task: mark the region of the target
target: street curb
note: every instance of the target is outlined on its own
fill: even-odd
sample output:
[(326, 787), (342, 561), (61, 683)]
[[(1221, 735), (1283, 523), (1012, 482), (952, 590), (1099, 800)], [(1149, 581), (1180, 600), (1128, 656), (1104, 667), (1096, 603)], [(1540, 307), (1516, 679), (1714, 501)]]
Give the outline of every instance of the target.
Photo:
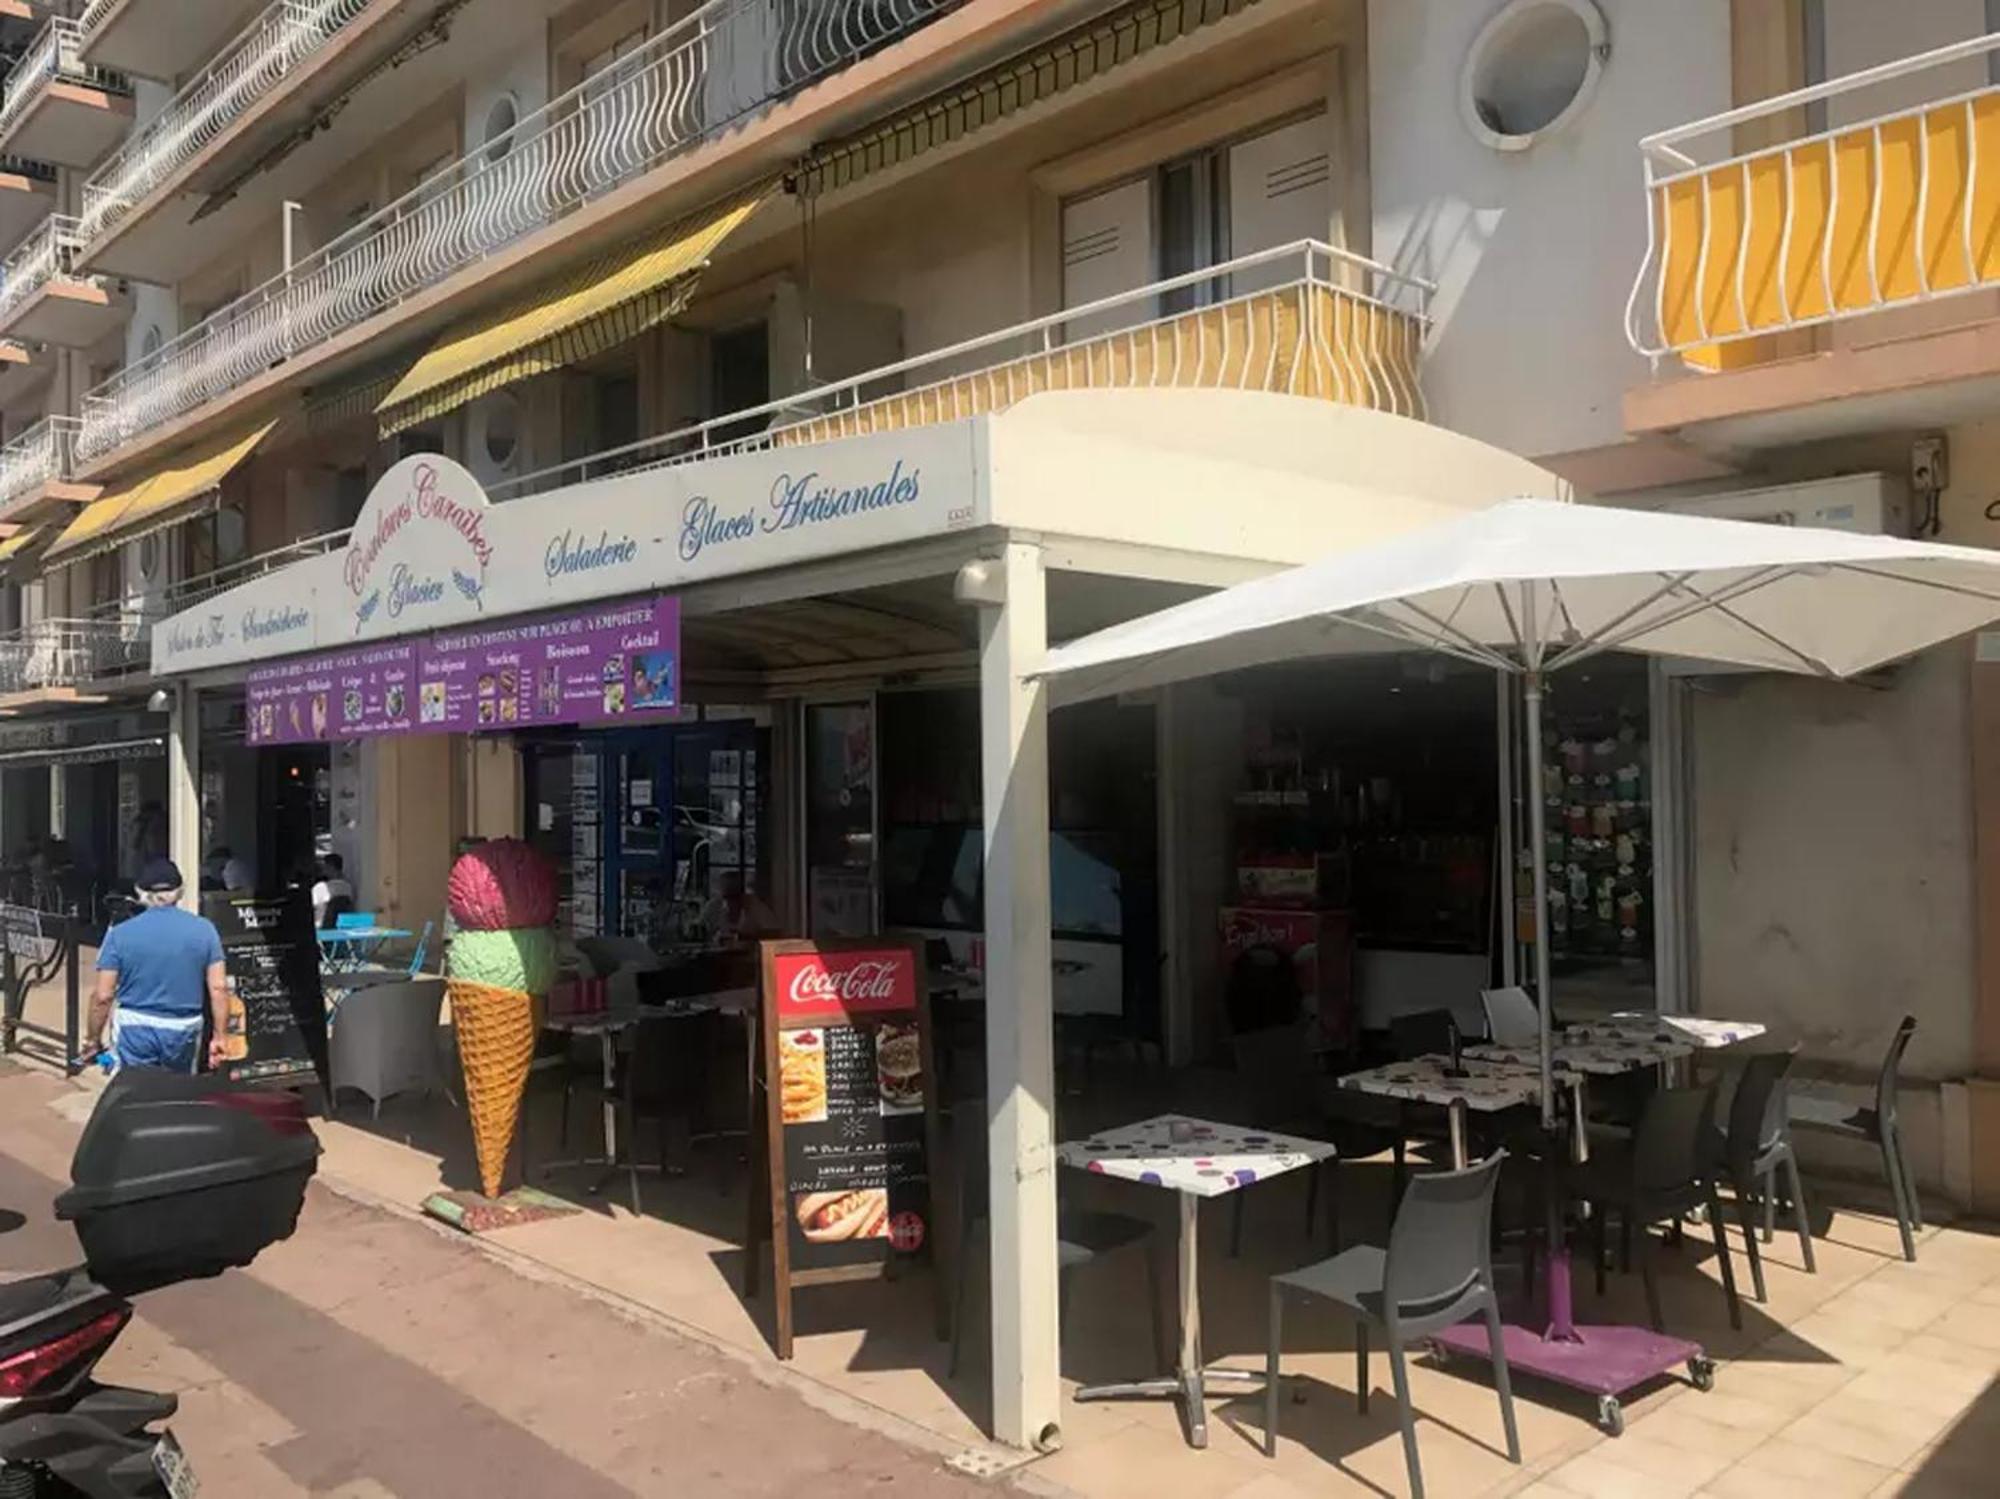
[(896, 1413), (766, 1359), (707, 1330), (499, 1243), (490, 1236), (465, 1234), (400, 1201), (322, 1172), (314, 1180), (335, 1196), (419, 1226), (452, 1243), (481, 1254), (524, 1279), (566, 1290), (596, 1303), (634, 1323), (672, 1334), (726, 1358), (766, 1387), (790, 1393), (825, 1415), (933, 1456), (963, 1475), (1004, 1481), (1012, 1489), (1044, 1499), (1082, 1499), (1078, 1492), (1032, 1471), (1037, 1455), (994, 1444), (968, 1448)]

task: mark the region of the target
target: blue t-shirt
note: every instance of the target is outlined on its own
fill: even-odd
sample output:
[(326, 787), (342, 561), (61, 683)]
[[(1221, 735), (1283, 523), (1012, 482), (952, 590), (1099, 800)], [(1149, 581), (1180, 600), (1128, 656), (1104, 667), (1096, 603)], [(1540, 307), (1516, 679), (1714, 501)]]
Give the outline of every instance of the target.
[(118, 974), (115, 996), (118, 1006), (158, 1015), (183, 1016), (200, 1014), (206, 1006), (206, 971), (210, 965), (224, 961), (218, 931), (211, 921), (175, 906), (148, 909), (108, 929), (95, 964), (99, 970)]

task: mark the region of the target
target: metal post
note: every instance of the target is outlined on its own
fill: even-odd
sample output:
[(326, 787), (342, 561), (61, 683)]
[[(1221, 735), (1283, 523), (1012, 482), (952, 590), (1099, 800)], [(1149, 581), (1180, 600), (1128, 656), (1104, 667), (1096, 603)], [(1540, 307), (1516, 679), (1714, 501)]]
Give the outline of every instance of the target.
[(64, 947), (65, 989), (65, 1037), (64, 1068), (66, 1073), (72, 1075), (78, 1070), (82, 1020), (81, 1012), (80, 959), (81, 920), (72, 912), (58, 918)]
[(973, 565), (960, 577), (959, 596), (979, 605), (989, 1113), (993, 1436), (1010, 1446), (1050, 1448), (1058, 1439), (1060, 1409), (1058, 1279), (1053, 1141), (1054, 1085), (1047, 725), (1046, 689), (1022, 678), (1041, 663), (1047, 646), (1045, 580), (1039, 547), (1009, 542), (993, 562)]
[(199, 911), (199, 876), (201, 856), (201, 826), (199, 794), (199, 699), (192, 685), (184, 681), (175, 685), (168, 713), (167, 745), (169, 852), (184, 878), (182, 905), (189, 910)]
[(1540, 793), (1543, 686), (1542, 672), (1536, 667), (1525, 675), (1524, 769), (1533, 793), (1528, 796), (1535, 913), (1535, 971), (1540, 1019), (1539, 1040), (1543, 1126), (1553, 1130), (1556, 1120), (1553, 1083), (1551, 1016), (1553, 1003), (1551, 971), (1549, 907), (1547, 883), (1545, 797)]
[(1498, 812), (1498, 898), (1501, 911), (1500, 938), (1503, 986), (1517, 986), (1519, 966), (1515, 905), (1516, 813), (1515, 800), (1517, 793), (1516, 758), (1512, 720), (1512, 678), (1508, 673), (1496, 673), (1496, 734), (1499, 807)]

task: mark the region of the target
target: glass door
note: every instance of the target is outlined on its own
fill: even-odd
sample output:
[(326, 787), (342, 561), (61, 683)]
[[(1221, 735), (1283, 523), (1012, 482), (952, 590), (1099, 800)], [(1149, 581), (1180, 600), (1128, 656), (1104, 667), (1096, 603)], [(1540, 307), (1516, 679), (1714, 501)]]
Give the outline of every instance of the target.
[(874, 701), (870, 700), (807, 704), (804, 710), (806, 886), (808, 930), (813, 937), (864, 936), (876, 927), (876, 774)]

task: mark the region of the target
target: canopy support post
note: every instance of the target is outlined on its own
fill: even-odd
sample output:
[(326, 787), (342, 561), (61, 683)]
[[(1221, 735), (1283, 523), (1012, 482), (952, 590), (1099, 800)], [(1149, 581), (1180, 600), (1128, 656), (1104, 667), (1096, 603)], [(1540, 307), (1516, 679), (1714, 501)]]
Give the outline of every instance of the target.
[(184, 877), (181, 905), (192, 911), (200, 911), (201, 813), (199, 790), (199, 693), (192, 683), (184, 679), (172, 686), (167, 725), (167, 811), (169, 855)]
[(1517, 798), (1518, 794), (1517, 759), (1514, 739), (1512, 678), (1508, 672), (1495, 674), (1496, 696), (1496, 735), (1498, 790), (1497, 840), (1499, 845), (1497, 868), (1497, 901), (1501, 911), (1498, 927), (1503, 987), (1519, 985), (1519, 959), (1516, 916)]
[(1009, 1446), (1047, 1449), (1060, 1438), (1057, 1233), (1053, 1126), (1055, 1106), (1047, 720), (1047, 688), (1024, 675), (1039, 668), (1047, 649), (1046, 590), (1041, 550), (1011, 541), (992, 562), (971, 564), (959, 577), (958, 596), (979, 604), (980, 710), (985, 868), (986, 1010), (990, 1195), (993, 1436)]

